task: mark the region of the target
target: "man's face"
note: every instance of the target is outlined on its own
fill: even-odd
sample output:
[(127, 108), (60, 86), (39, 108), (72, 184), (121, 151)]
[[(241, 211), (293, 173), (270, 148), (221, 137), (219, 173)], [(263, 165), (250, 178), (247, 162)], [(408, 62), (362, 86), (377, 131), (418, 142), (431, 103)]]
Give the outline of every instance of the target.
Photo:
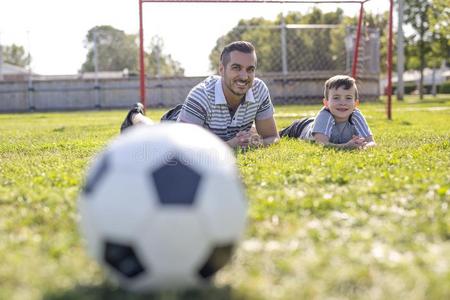
[(355, 98), (355, 87), (353, 86), (348, 89), (344, 89), (344, 87), (340, 87), (336, 89), (330, 89), (328, 93), (328, 99), (324, 99), (323, 103), (325, 107), (329, 109), (331, 113), (334, 117), (337, 123), (346, 122), (349, 118), (351, 114), (354, 110), (358, 102)]
[(245, 53), (237, 51), (232, 51), (230, 54), (230, 59), (226, 66), (221, 63), (219, 67), (219, 72), (222, 77), (224, 94), (227, 100), (240, 100), (252, 86), (255, 75), (256, 65), (256, 55), (254, 52), (250, 53)]

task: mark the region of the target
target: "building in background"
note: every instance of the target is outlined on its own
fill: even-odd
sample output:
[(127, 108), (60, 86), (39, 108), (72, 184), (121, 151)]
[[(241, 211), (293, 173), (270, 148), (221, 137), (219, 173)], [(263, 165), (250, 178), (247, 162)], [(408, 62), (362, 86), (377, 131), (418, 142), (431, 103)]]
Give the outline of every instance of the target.
[[(29, 75), (29, 71), (25, 68), (3, 62), (1, 66), (0, 75), (0, 81), (23, 81), (27, 80)], [(32, 75), (34, 76), (38, 75), (33, 73)]]
[[(423, 83), (424, 85), (425, 93), (429, 94), (429, 93), (433, 94), (433, 86), (437, 87), (441, 85), (448, 84), (450, 80), (450, 69), (444, 62), (440, 68), (433, 69), (429, 68), (424, 68), (424, 78)], [(416, 70), (408, 70), (403, 73), (403, 78), (405, 89), (405, 94), (417, 94), (420, 78), (420, 71)], [(380, 89), (381, 93), (385, 93), (387, 86), (387, 78), (380, 79)], [(395, 89), (397, 85), (398, 79), (397, 73), (393, 73), (392, 77), (392, 81), (394, 89)]]

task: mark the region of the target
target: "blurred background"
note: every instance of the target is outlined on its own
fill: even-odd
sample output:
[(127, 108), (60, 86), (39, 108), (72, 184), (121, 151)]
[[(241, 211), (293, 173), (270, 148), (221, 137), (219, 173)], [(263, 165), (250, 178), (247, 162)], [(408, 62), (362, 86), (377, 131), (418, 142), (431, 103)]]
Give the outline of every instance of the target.
[[(336, 74), (351, 74), (359, 9), (359, 3), (344, 4), (308, 3), (284, 4), (245, 4), (145, 3), (143, 12), (147, 105), (153, 107), (168, 107), (182, 102), (191, 88), (206, 76), (217, 73), (219, 54), (224, 45), (235, 40), (248, 40), (256, 46), (258, 59), (257, 76), (262, 78), (269, 86), (274, 103), (321, 103), (323, 81)], [(123, 1), (108, 2), (104, 1), (68, 3), (63, 4), (48, 0), (38, 2), (0, 3), (0, 111), (85, 109), (126, 107), (139, 100), (139, 72), (138, 5)], [(397, 49), (394, 70), (398, 67), (397, 58), (401, 52), (403, 93), (429, 93), (448, 92), (450, 74), (447, 67), (449, 54), (448, 30), (449, 10), (444, 0), (412, 1), (396, 1), (395, 28)], [(358, 55), (357, 78), (363, 101), (375, 101), (386, 92), (386, 62), (389, 1), (371, 0), (366, 3)], [(399, 78), (394, 74), (394, 89)], [(24, 13), (23, 6), (30, 8)]]

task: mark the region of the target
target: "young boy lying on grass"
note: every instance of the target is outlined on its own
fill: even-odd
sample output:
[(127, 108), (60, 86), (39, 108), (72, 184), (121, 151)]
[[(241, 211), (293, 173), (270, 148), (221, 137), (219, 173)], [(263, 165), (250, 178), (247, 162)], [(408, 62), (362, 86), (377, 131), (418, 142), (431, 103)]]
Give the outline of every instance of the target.
[(360, 149), (375, 146), (376, 144), (370, 129), (364, 117), (361, 112), (357, 107), (359, 103), (359, 99), (357, 87), (353, 78), (345, 75), (338, 75), (326, 80), (324, 87), (324, 92), (323, 107), (314, 118), (307, 118), (295, 121), (288, 127), (279, 132), (280, 137), (287, 136), (307, 140), (314, 141), (325, 146), (348, 149)]

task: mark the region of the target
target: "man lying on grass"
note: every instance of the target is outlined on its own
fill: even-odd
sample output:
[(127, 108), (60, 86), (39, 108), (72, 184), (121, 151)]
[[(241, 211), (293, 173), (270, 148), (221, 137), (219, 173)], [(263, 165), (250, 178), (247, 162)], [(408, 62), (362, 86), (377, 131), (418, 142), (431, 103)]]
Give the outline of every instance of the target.
[[(237, 41), (226, 46), (221, 53), (219, 67), (220, 76), (211, 76), (207, 78), (192, 89), (183, 104), (172, 109), (164, 115), (161, 121), (175, 121), (196, 124), (202, 126), (218, 136), (232, 148), (238, 148), (257, 147), (274, 143), (279, 139), (278, 133), (273, 115), (274, 111), (268, 89), (262, 80), (255, 78), (256, 64), (257, 60), (254, 46), (250, 43), (245, 41)], [(151, 120), (144, 115), (144, 107), (138, 102), (128, 113), (121, 127), (121, 131), (136, 124), (152, 124)], [(251, 128), (254, 121), (255, 127)]]
[(324, 87), (324, 92), (323, 107), (316, 116), (315, 118), (307, 118), (296, 121), (286, 128), (280, 131), (280, 136), (294, 137), (305, 140), (314, 141), (320, 144), (331, 147), (349, 149), (360, 149), (375, 146), (376, 144), (370, 129), (364, 117), (361, 112), (357, 107), (359, 103), (359, 99), (357, 87), (354, 78), (343, 75), (338, 75), (326, 80)]

